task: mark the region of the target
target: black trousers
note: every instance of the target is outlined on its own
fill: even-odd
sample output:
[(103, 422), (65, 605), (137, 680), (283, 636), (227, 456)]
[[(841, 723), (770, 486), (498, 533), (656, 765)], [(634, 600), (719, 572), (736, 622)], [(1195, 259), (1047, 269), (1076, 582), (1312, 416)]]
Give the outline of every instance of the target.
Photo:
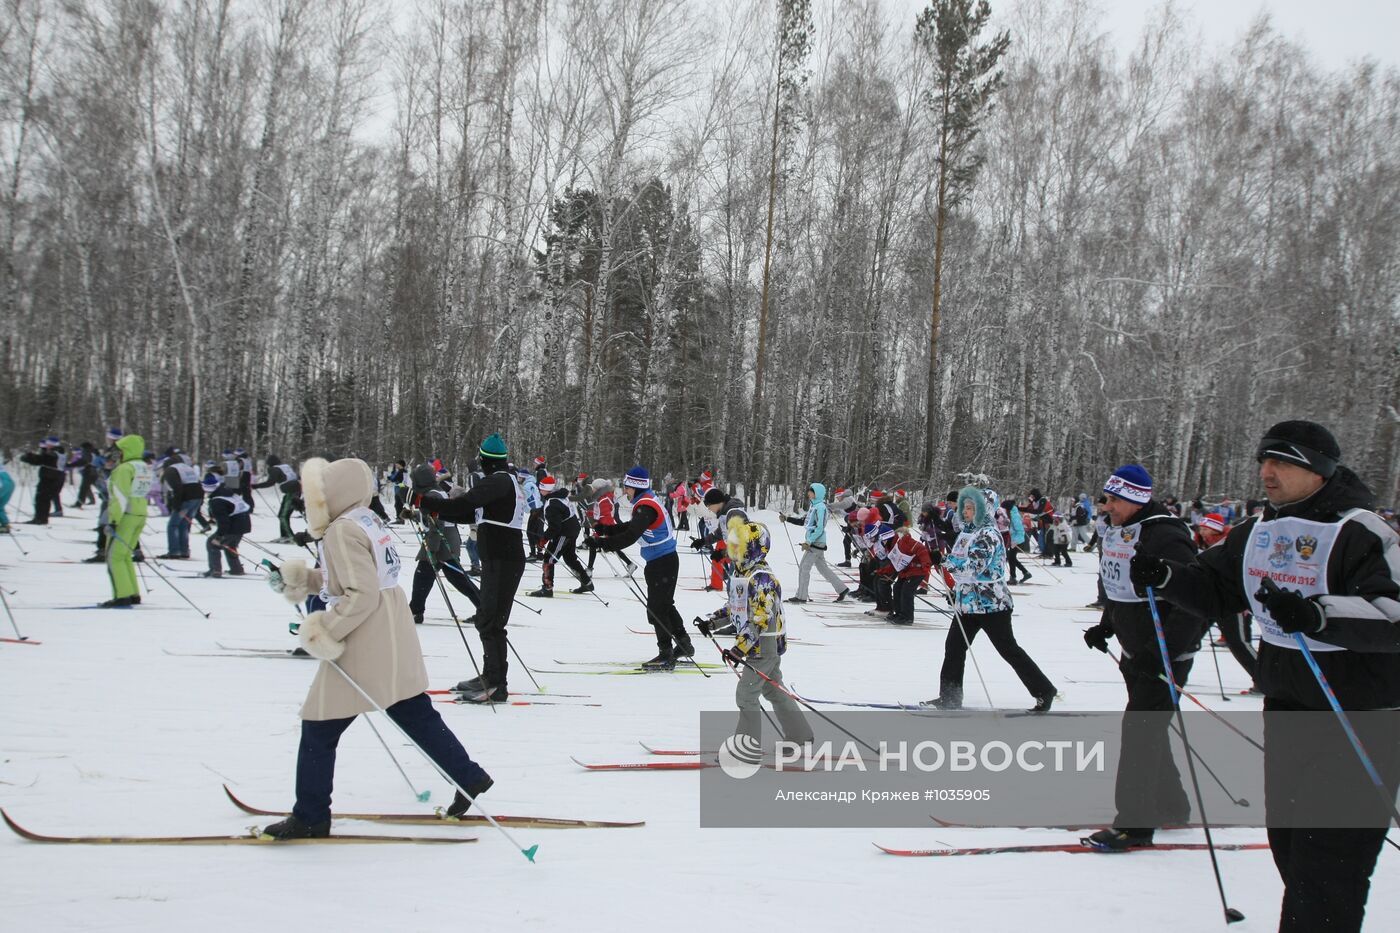
[(914, 617), (914, 599), (919, 586), (922, 582), (922, 578), (898, 578), (893, 585), (893, 596), (894, 612), (897, 618), (906, 621), (912, 621)]
[(43, 478), (36, 485), (32, 523), (37, 524), (47, 524), (50, 514), (61, 516), (62, 510), (60, 500), (63, 483), (61, 476), (54, 480)]
[(655, 630), (658, 648), (661, 654), (672, 652), (673, 645), (690, 645), (690, 640), (684, 629), (684, 623), (675, 605), (675, 593), (679, 572), (679, 556), (673, 552), (648, 561), (644, 568), (644, 576), (647, 587), (646, 607), (649, 621)]
[(1016, 640), (1013, 631), (1011, 610), (990, 613), (960, 614), (951, 622), (945, 641), (945, 654), (940, 676), (940, 695), (947, 697), (951, 688), (959, 698), (962, 694), (966, 656), (970, 642), (974, 641), (979, 632), (985, 632), (1000, 657), (1010, 665), (1032, 697), (1038, 698), (1055, 692), (1054, 686)]
[[(434, 587), (436, 580), (436, 574), (431, 562), (427, 560), (419, 560), (415, 569), (409, 606), (413, 615), (422, 615), (425, 609), (427, 597)], [(481, 603), (480, 592), (470, 577), (452, 565), (443, 562), (440, 567), (445, 578), (478, 609)]]
[(893, 581), (888, 575), (876, 573), (872, 575), (875, 598), (875, 610), (880, 611), (894, 611)]
[(508, 645), (506, 631), (514, 599), (526, 566), (523, 558), (510, 560), (482, 556), (480, 593), (475, 625), (482, 642), (483, 654), (482, 677), (490, 686), (507, 685), (508, 663), (507, 659)]
[[(1157, 654), (1144, 652), (1142, 656), (1128, 657), (1125, 651), (1119, 667), (1129, 696), (1122, 720), (1122, 739), (1115, 789), (1115, 828), (1136, 832), (1148, 832), (1165, 823), (1185, 823), (1190, 819), (1191, 807), (1172, 753), (1170, 742), (1171, 717), (1162, 714), (1174, 710), (1168, 685), (1160, 678), (1162, 663)], [(1172, 676), (1178, 686), (1185, 687), (1194, 659), (1172, 661)]]
[(74, 505), (79, 506), (96, 503), (96, 497), (93, 490), (95, 477), (94, 472), (88, 467), (82, 471), (80, 487)]
[[(1375, 805), (1375, 828), (1269, 828), (1268, 835), (1274, 861), (1284, 886), (1279, 931), (1283, 933), (1356, 933), (1361, 930), (1371, 879), (1391, 815), (1382, 809), (1358, 758), (1339, 724), (1304, 745), (1275, 736), (1274, 728), (1287, 730), (1286, 719), (1265, 715), (1266, 800), (1270, 822), (1297, 822), (1287, 815), (1295, 808), (1305, 814), (1308, 806), (1336, 796), (1342, 787), (1356, 788), (1348, 812), (1357, 806)], [(1400, 747), (1388, 714), (1368, 714), (1381, 720), (1352, 716), (1353, 725), (1394, 801), (1400, 777)], [(1264, 703), (1266, 713), (1303, 710), (1303, 706), (1269, 696)]]
[(1020, 562), (1017, 548), (1007, 545), (1006, 550), (1008, 562), (1008, 581), (1014, 583), (1018, 572), (1025, 578), (1029, 578), (1030, 574)]
[[(340, 737), (355, 717), (317, 721), (303, 720), (296, 772), (296, 801), (292, 813), (303, 822), (311, 825), (331, 820), (331, 799), (337, 750)], [(387, 707), (385, 711), (457, 784), (469, 788), (482, 782), (488, 775), (469, 755), (456, 737), (448, 728), (427, 695), (421, 693)]]
[(537, 509), (530, 512), (526, 528), (529, 552), (532, 556), (538, 554), (543, 544), (544, 521), (542, 515), (542, 510)]
[(546, 589), (552, 589), (554, 582), (554, 565), (561, 561), (572, 571), (579, 580), (580, 584), (589, 582), (590, 578), (588, 571), (578, 557), (573, 536), (561, 536), (546, 540), (546, 554), (542, 570), (542, 586)]
[(209, 570), (216, 573), (220, 572), (221, 558), (227, 562), (229, 572), (236, 575), (244, 572), (237, 549), (241, 542), (242, 534), (216, 534), (206, 539), (206, 548)]

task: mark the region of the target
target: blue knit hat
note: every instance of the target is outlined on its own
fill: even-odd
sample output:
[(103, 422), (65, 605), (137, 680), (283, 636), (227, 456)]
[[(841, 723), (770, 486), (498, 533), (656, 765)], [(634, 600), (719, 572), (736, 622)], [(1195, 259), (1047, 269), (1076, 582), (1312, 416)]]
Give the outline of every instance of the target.
[(111, 427), (106, 433), (106, 439), (110, 441), (120, 440), (119, 439), (124, 436), (124, 431), (118, 427)]
[(218, 489), (222, 484), (222, 479), (219, 475), (212, 472), (208, 472), (203, 477), (201, 481), (201, 488), (207, 492), (211, 492)]
[(1115, 470), (1103, 487), (1104, 492), (1121, 499), (1139, 504), (1145, 504), (1151, 500), (1153, 487), (1151, 476), (1140, 464), (1127, 464)]
[(628, 470), (623, 481), (624, 486), (641, 490), (645, 490), (650, 488), (650, 479), (648, 470), (644, 467), (639, 465)]
[(57, 436), (52, 436), (52, 435), (43, 439), (40, 443), (40, 448), (53, 448), (61, 445), (61, 439)]

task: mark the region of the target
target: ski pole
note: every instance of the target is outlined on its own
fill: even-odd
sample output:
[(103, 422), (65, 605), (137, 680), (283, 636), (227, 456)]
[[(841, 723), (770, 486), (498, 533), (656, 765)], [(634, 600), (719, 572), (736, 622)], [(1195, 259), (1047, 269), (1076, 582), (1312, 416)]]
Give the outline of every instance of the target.
[[(643, 607), (655, 626), (660, 630), (667, 632), (674, 638), (675, 634), (663, 623), (657, 617), (650, 607), (641, 593), (639, 585), (630, 577), (625, 577), (629, 591)], [(709, 679), (711, 675), (691, 655), (688, 659), (705, 678)], [(607, 551), (603, 550), (603, 557), (616, 572), (616, 567)], [(680, 635), (685, 635), (682, 622)]]
[(795, 564), (800, 566), (801, 560), (793, 543), (788, 527), (788, 523), (784, 517), (780, 515), (779, 520), (783, 527), (784, 532), (791, 551), (794, 557)]
[[(1196, 696), (1178, 685), (1177, 689), (1180, 694), (1191, 701), (1260, 752), (1264, 752), (1264, 746), (1240, 729), (1221, 714), (1206, 705)], [(1121, 667), (1121, 660), (1109, 650), (1106, 655), (1117, 665)], [(1158, 673), (1158, 679), (1166, 681), (1166, 675)]]
[(28, 557), (28, 553), (19, 542), (18, 536), (11, 532), (11, 533), (3, 535), (3, 537), (9, 538), (19, 550), (22, 556)]
[[(428, 556), (430, 566), (434, 574), (434, 578), (470, 659), (478, 679), (484, 684), (484, 676), (466, 637), (462, 624), (447, 594), (445, 586), (442, 582), (437, 563), (431, 550), (427, 547), (425, 537), (417, 521), (413, 520), (411, 525), (423, 551)], [(495, 704), (487, 704), (491, 709), (495, 714)]]
[[(1218, 649), (1212, 639), (1210, 646), (1215, 669), (1217, 674), (1217, 680), (1221, 700), (1225, 702), (1231, 702), (1225, 693), (1218, 655)], [(1222, 638), (1224, 637), (1224, 631), (1223, 626), (1219, 626)]]
[[(1388, 791), (1376, 767), (1340, 704), (1330, 683), (1321, 669), (1302, 632), (1293, 632), (1293, 636), (1310, 670), (1326, 698), (1341, 727), (1378, 793), (1394, 818), (1400, 823), (1400, 812), (1396, 806), (1393, 794)], [(1278, 591), (1278, 587), (1271, 578), (1265, 577), (1260, 588), (1271, 594)]]
[[(150, 569), (192, 608), (206, 619), (210, 618), (212, 612), (206, 612), (200, 608), (165, 576), (152, 561), (152, 565)], [(135, 554), (135, 549), (113, 529), (113, 533), (106, 544), (109, 551), (114, 540), (119, 541), (128, 547), (129, 551)]]
[(978, 663), (969, 638), (962, 620), (963, 613), (955, 606), (952, 617), (962, 637), (967, 648), (968, 655), (972, 662), (987, 699), (989, 709), (996, 708), (990, 696), (989, 690)]
[(440, 775), (477, 808), (483, 817), (533, 864), (538, 847), (537, 843), (527, 848), (521, 846), (518, 842), (491, 814), (481, 807), (477, 799), (448, 774), (443, 767), (424, 750), (392, 716), (377, 702), (335, 661), (327, 660), (329, 664), (336, 669), (357, 692), (378, 711), (386, 716), (398, 730), (424, 757)]
[(1216, 883), (1227, 926), (1244, 919), (1244, 915), (1228, 904), (1209, 822), (1207, 817), (1195, 767), (1195, 759), (1186, 733), (1184, 717), (1179, 704), (1179, 696), (1173, 673), (1163, 625), (1157, 604), (1154, 587), (1147, 587), (1147, 595), (1155, 632), (1170, 694), (1182, 740), (1187, 752), (1187, 762)]
[[(431, 794), (431, 790), (418, 791), (400, 763), (375, 725), (372, 718), (366, 714), (364, 721), (368, 724), (388, 756), (416, 798), (420, 802), (427, 802)], [(337, 669), (344, 673), (337, 664)]]
[(19, 641), (28, 641), (28, 637), (21, 634), (11, 608), (5, 596), (6, 590), (0, 586), (0, 603), (3, 603), (4, 608)]
[[(741, 663), (765, 681), (795, 701), (801, 704), (811, 712), (843, 733), (876, 754), (880, 754), (879, 750), (851, 732), (817, 709), (808, 701), (788, 688), (780, 682), (774, 680), (741, 658), (737, 663)], [(725, 659), (727, 664), (735, 664), (731, 656), (726, 654), (712, 635), (709, 638)]]

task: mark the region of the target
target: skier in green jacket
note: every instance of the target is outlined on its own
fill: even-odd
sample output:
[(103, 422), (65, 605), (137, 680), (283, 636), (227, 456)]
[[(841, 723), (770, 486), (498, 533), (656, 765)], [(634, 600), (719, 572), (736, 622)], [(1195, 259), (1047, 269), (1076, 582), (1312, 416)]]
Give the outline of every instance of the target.
[(152, 484), (152, 469), (143, 459), (145, 447), (143, 437), (128, 433), (115, 443), (123, 460), (112, 472), (109, 481), (109, 500), (106, 518), (108, 568), (113, 588), (113, 598), (99, 605), (104, 608), (128, 608), (141, 603), (133, 560), (133, 551), (137, 546), (146, 521), (148, 507), (147, 496)]

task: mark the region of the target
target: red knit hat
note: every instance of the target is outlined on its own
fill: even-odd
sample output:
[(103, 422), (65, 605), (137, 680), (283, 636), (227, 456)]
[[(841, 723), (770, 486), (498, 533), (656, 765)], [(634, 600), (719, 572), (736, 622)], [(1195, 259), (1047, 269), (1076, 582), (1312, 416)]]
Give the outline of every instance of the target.
[(555, 491), (558, 487), (557, 480), (551, 475), (545, 475), (539, 482), (539, 489), (542, 494), (547, 494)]
[(1217, 513), (1208, 513), (1202, 517), (1199, 523), (1199, 528), (1220, 533), (1226, 532), (1226, 524), (1223, 516)]

